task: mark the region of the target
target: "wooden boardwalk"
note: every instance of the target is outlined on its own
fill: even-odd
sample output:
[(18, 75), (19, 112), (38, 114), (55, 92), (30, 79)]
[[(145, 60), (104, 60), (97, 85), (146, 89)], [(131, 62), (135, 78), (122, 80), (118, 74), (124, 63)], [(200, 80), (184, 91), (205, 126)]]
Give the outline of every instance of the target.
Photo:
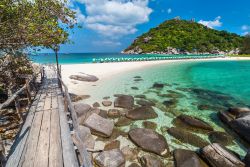
[(70, 128), (68, 122), (67, 116), (64, 107), (63, 96), (62, 92), (58, 86), (58, 81), (54, 70), (48, 68), (46, 71), (46, 76), (44, 80), (41, 88), (37, 94), (30, 108), (25, 122), (14, 144), (8, 157), (8, 160), (5, 167), (79, 167), (77, 156), (71, 136)]

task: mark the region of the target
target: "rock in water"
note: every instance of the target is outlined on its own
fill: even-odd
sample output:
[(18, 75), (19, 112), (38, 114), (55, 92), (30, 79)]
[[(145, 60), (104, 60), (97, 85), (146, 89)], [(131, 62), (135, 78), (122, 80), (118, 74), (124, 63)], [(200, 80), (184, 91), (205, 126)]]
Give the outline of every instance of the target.
[(95, 102), (95, 104), (94, 102), (92, 106), (95, 107), (100, 107), (100, 104), (97, 102)]
[(87, 104), (81, 103), (74, 103), (74, 108), (76, 112), (78, 117), (79, 117), (87, 113), (91, 108), (91, 106)]
[(197, 147), (204, 147), (209, 144), (209, 143), (200, 137), (192, 133), (179, 128), (176, 128), (172, 127), (167, 130), (170, 135), (171, 135), (177, 139), (184, 143), (187, 143)]
[(155, 106), (155, 103), (152, 102), (148, 100), (140, 99), (141, 100), (137, 100), (136, 103), (142, 106)]
[(152, 107), (148, 106), (142, 106), (144, 107), (140, 107), (130, 110), (126, 113), (126, 117), (127, 117), (133, 120), (140, 120), (153, 119), (158, 117), (157, 113), (156, 113)]
[(112, 105), (112, 101), (104, 101), (102, 102), (103, 106), (107, 107)]
[(133, 108), (134, 104), (134, 100), (133, 96), (125, 95), (120, 95), (115, 99), (114, 104), (114, 106), (117, 107), (129, 109)]
[(97, 155), (94, 159), (95, 163), (100, 167), (120, 167), (121, 165), (125, 163), (125, 159), (122, 153), (119, 149), (112, 149), (114, 150), (104, 151), (102, 152)]
[(134, 129), (129, 131), (129, 136), (132, 141), (144, 150), (147, 151), (152, 152), (159, 155), (164, 156), (168, 154), (169, 152), (168, 145), (166, 141), (165, 137), (152, 130), (148, 129), (138, 128)]
[(92, 115), (88, 117), (84, 124), (86, 126), (90, 128), (92, 133), (103, 137), (110, 137), (112, 133), (114, 127), (114, 123), (113, 122), (98, 115), (94, 113)]
[(200, 158), (199, 157), (195, 152), (188, 150), (181, 149), (177, 149), (175, 150), (174, 151), (174, 155), (175, 167), (208, 167), (208, 165)]
[(115, 122), (115, 126), (119, 127), (126, 126), (130, 125), (132, 122), (132, 120), (125, 117), (120, 117), (116, 123)]
[(84, 126), (79, 126), (79, 131), (80, 139), (81, 139), (83, 143), (87, 148), (94, 149), (95, 141), (92, 135), (91, 134), (90, 129)]
[(143, 124), (144, 128), (149, 129), (155, 130), (157, 128), (157, 124), (153, 122), (147, 121), (145, 121), (141, 124)]
[(153, 86), (153, 88), (162, 89), (164, 86), (164, 84), (158, 83), (154, 83)]
[(105, 143), (104, 151), (112, 150), (115, 149), (119, 149), (120, 147), (120, 141), (116, 140), (114, 141), (112, 141), (106, 144)]
[(89, 82), (95, 82), (99, 80), (96, 76), (92, 75), (84, 74), (80, 74), (82, 75), (72, 75), (68, 78), (75, 80)]
[(220, 145), (216, 143), (214, 143), (202, 148), (201, 153), (202, 155), (212, 167), (245, 167), (245, 164), (241, 161), (234, 155), (227, 150), (227, 149)]
[(187, 115), (182, 114), (176, 118), (180, 120), (187, 125), (192, 126), (190, 127), (198, 128), (206, 130), (213, 131), (213, 128), (207, 123), (202, 120), (201, 120), (197, 118), (192, 117)]
[(136, 160), (139, 152), (140, 151), (136, 148), (131, 148), (128, 146), (126, 146), (121, 149), (121, 150), (123, 154), (125, 157), (126, 161), (131, 161)]
[(144, 167), (165, 167), (165, 165), (163, 163), (158, 157), (150, 155), (144, 155), (144, 156), (140, 158), (141, 165)]
[(250, 115), (250, 109), (248, 108), (229, 108), (228, 111), (230, 113), (233, 115), (236, 115), (234, 116), (238, 117), (243, 114), (243, 115), (247, 113), (249, 113)]
[(243, 117), (242, 117), (234, 120), (229, 123), (232, 128), (241, 136), (249, 143), (250, 143), (250, 115), (247, 116)]
[(109, 109), (108, 112), (108, 117), (113, 118), (119, 118), (121, 115), (120, 110), (116, 109)]
[(214, 132), (210, 132), (209, 135), (209, 139), (211, 142), (212, 143), (218, 143), (225, 146), (229, 145), (233, 143), (233, 138), (231, 136), (224, 132), (212, 131)]

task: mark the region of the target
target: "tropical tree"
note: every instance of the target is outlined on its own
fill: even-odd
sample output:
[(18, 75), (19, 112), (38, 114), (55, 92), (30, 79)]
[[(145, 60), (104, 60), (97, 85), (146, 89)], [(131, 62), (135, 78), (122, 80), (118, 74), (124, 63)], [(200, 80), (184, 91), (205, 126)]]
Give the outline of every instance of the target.
[(241, 50), (241, 54), (250, 54), (250, 33), (246, 35), (244, 41), (243, 40), (243, 45)]

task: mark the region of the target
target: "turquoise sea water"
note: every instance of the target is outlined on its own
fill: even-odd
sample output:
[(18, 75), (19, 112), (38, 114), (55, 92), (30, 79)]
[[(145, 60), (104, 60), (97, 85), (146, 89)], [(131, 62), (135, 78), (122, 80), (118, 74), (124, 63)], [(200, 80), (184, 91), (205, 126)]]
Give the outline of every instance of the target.
[[(98, 60), (102, 60), (106, 58), (115, 58), (113, 59), (122, 58), (147, 58), (158, 57), (162, 57), (163, 55), (148, 54), (140, 55), (136, 54), (132, 54), (128, 55), (119, 53), (72, 53), (68, 54), (64, 53), (59, 53), (58, 55), (60, 64), (77, 64), (88, 63), (92, 63), (94, 59)], [(54, 53), (42, 54), (43, 53), (39, 54), (33, 54), (29, 56), (31, 59), (33, 61), (37, 63), (54, 63), (56, 62), (55, 55)], [(189, 55), (179, 55), (177, 56), (185, 58)], [(211, 55), (199, 55), (202, 56), (213, 56)], [(165, 55), (163, 56), (167, 56), (171, 57), (171, 55)]]
[[(110, 96), (113, 101), (114, 99), (113, 94), (129, 94), (133, 96), (143, 94), (149, 99), (157, 103), (154, 108), (158, 115), (158, 118), (149, 120), (158, 124), (157, 131), (165, 136), (170, 146), (170, 149), (181, 148), (198, 149), (188, 144), (180, 144), (170, 135), (161, 131), (162, 127), (174, 127), (173, 121), (178, 114), (185, 114), (197, 117), (209, 123), (216, 131), (225, 131), (232, 135), (234, 133), (221, 122), (217, 116), (217, 112), (225, 110), (229, 107), (236, 106), (250, 106), (250, 61), (203, 61), (187, 62), (183, 62), (174, 62), (131, 71), (115, 75), (108, 79), (95, 85), (83, 93), (92, 95), (90, 99), (86, 100), (87, 103), (91, 104), (95, 102), (101, 102), (105, 96)], [(234, 144), (227, 147), (243, 156), (244, 156), (246, 149), (236, 136)], [(176, 103), (176, 105), (166, 112), (163, 103), (165, 101), (170, 101), (174, 99)], [(142, 121), (136, 121), (133, 125), (121, 128), (125, 131), (127, 131), (132, 127), (142, 127)], [(155, 82), (165, 84), (164, 89), (153, 89), (152, 87)], [(194, 133), (208, 141), (208, 134), (204, 133)], [(199, 105), (206, 105), (209, 107), (203, 111), (199, 109)], [(134, 81), (136, 76), (140, 76), (144, 81)], [(130, 87), (137, 87), (139, 90), (135, 90)]]

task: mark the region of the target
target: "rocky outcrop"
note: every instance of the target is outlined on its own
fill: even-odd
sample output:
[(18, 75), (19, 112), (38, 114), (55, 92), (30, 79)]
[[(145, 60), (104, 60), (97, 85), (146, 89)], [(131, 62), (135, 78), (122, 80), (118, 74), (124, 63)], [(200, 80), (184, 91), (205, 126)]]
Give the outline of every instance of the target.
[(114, 149), (112, 150), (104, 151), (100, 153), (94, 158), (94, 162), (100, 167), (120, 167), (123, 163), (124, 165), (125, 161), (124, 157), (122, 153), (119, 149)]
[(114, 124), (113, 122), (98, 115), (94, 113), (92, 115), (87, 118), (84, 124), (86, 126), (90, 128), (92, 133), (96, 135), (104, 137), (108, 137), (111, 136), (112, 132), (113, 132)]
[(188, 126), (190, 126), (196, 128), (202, 129), (210, 131), (213, 131), (213, 129), (209, 124), (202, 120), (197, 118), (182, 114), (175, 119), (178, 119)]
[(114, 104), (114, 106), (117, 107), (129, 109), (133, 108), (134, 104), (134, 100), (133, 96), (125, 95), (120, 95), (115, 99)]
[(147, 151), (152, 152), (159, 155), (164, 156), (168, 154), (169, 152), (168, 145), (166, 141), (165, 137), (152, 130), (148, 129), (138, 128), (134, 129), (129, 131), (129, 136), (130, 138), (133, 142), (144, 150)]
[(250, 109), (246, 108), (231, 108), (226, 112), (219, 112), (219, 118), (225, 123), (233, 129), (237, 134), (243, 138), (249, 143), (250, 143), (250, 113)]
[(175, 167), (208, 167), (208, 166), (195, 152), (188, 150), (181, 149), (177, 149), (175, 150), (174, 151), (174, 157)]
[(140, 158), (140, 162), (143, 167), (165, 167), (165, 166), (161, 160), (157, 157), (152, 155), (147, 155), (149, 154), (145, 155)]
[(245, 167), (245, 164), (241, 161), (239, 160), (237, 156), (236, 156), (230, 152), (224, 147), (216, 143), (214, 143), (202, 148), (201, 153), (202, 155), (212, 167)]
[(152, 107), (146, 106), (142, 106), (144, 107), (140, 107), (130, 110), (126, 113), (126, 117), (127, 117), (133, 120), (140, 120), (153, 119), (158, 117), (157, 113), (156, 113)]
[(96, 76), (92, 75), (84, 74), (81, 74), (77, 75), (72, 75), (68, 78), (75, 80), (89, 82), (95, 82), (99, 80)]
[(168, 133), (177, 139), (184, 143), (187, 143), (197, 147), (203, 147), (209, 144), (207, 141), (196, 135), (192, 133), (182, 129), (178, 128), (174, 128), (172, 127), (167, 130)]

